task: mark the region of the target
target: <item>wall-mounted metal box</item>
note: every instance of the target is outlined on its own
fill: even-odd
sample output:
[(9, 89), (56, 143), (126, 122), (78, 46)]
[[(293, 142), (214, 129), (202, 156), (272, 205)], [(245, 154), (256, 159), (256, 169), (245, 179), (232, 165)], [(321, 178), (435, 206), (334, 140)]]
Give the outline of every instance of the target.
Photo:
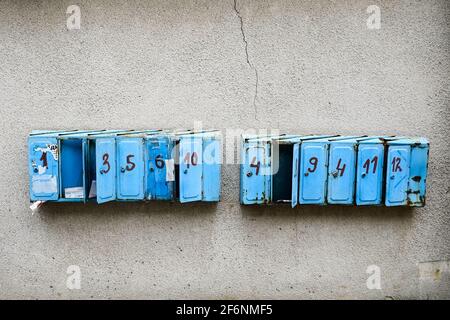
[(383, 198), (383, 185), (385, 177), (384, 171), (385, 149), (385, 139), (378, 137), (367, 137), (369, 138), (359, 140), (358, 143), (357, 159), (356, 176), (356, 205), (378, 205), (382, 204)]
[(329, 136), (307, 135), (309, 136), (289, 135), (276, 135), (270, 136), (264, 135), (262, 136), (246, 136), (242, 138), (241, 165), (241, 191), (240, 195), (241, 203), (246, 204), (279, 203), (290, 203), (293, 208), (298, 204), (299, 191), (299, 187), (300, 155), (301, 157), (300, 147), (304, 141), (317, 140)]
[(29, 150), (30, 201), (53, 201), (64, 202), (69, 201), (86, 202), (88, 187), (86, 177), (88, 146), (87, 140), (88, 134), (92, 134), (106, 131), (105, 130), (97, 131), (91, 130), (89, 131), (65, 131), (49, 132), (35, 131), (31, 133), (28, 140)]
[(329, 140), (329, 153), (327, 201), (328, 204), (345, 204), (349, 205), (354, 203), (355, 184), (357, 149), (358, 140), (364, 137), (338, 137)]
[(220, 201), (221, 140), (219, 131), (183, 132), (173, 132), (158, 130), (102, 130), (72, 131), (40, 131), (32, 131), (29, 137), (29, 157), (30, 197), (31, 201), (86, 202), (94, 199), (99, 203), (117, 200), (123, 201), (150, 200), (169, 200), (178, 199), (182, 202), (201, 201)]
[(385, 202), (386, 206), (424, 206), (426, 194), (426, 181), (428, 164), (429, 146), (428, 140), (424, 138), (395, 138), (387, 141), (386, 184), (386, 197)]
[(401, 137), (367, 136), (331, 136), (264, 135), (260, 136), (243, 136), (242, 141), (240, 177), (240, 203), (247, 204), (290, 203), (293, 208), (298, 204), (306, 204), (381, 205), (384, 200), (387, 206), (399, 205), (422, 206), (425, 200), (425, 185), (428, 156), (428, 143), (424, 138), (410, 139)]

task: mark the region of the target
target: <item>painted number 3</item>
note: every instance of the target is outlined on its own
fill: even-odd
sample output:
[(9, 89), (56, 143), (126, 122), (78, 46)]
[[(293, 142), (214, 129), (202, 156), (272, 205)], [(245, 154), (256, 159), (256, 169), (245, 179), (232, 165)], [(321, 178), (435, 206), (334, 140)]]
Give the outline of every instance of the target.
[(109, 160), (109, 154), (107, 153), (105, 153), (102, 158), (103, 160), (103, 166), (105, 166), (108, 168), (106, 169), (102, 169), (101, 172), (103, 174), (105, 174), (109, 172), (110, 170), (110, 164), (108, 160)]

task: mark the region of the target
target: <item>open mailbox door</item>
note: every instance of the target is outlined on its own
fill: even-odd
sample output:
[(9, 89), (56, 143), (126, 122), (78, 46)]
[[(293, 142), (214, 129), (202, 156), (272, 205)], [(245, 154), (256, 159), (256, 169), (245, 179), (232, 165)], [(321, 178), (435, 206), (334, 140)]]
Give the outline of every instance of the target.
[(43, 134), (35, 135), (31, 134), (28, 143), (29, 165), (30, 189), (30, 201), (54, 201), (59, 199), (59, 153), (57, 138), (54, 136), (47, 136)]

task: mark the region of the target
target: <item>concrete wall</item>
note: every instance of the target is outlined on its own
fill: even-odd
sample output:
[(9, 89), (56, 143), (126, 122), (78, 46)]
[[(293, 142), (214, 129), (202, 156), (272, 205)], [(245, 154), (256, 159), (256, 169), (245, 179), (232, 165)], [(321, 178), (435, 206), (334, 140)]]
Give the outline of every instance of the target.
[[(212, 1), (49, 1), (8, 1), (0, 2), (0, 298), (409, 298), (450, 298), (449, 132), (450, 42), (450, 5), (448, 1), (256, 1), (242, 0)], [(224, 165), (222, 180), (222, 200), (218, 205), (165, 203), (113, 203), (104, 205), (48, 204), (32, 216), (29, 207), (26, 138), (31, 129), (102, 128), (190, 128), (199, 120), (207, 128), (272, 128), (291, 133), (390, 134), (427, 136), (431, 142), (427, 205), (423, 209), (338, 207), (243, 207), (238, 204), (239, 166)], [(66, 30), (67, 7), (73, 3), (81, 7), (81, 30)], [(373, 3), (381, 8), (381, 30), (368, 30), (366, 8)], [(81, 267), (81, 290), (70, 290), (66, 287), (67, 269), (71, 264)], [(381, 272), (381, 290), (369, 290), (366, 285), (368, 265), (378, 265)]]

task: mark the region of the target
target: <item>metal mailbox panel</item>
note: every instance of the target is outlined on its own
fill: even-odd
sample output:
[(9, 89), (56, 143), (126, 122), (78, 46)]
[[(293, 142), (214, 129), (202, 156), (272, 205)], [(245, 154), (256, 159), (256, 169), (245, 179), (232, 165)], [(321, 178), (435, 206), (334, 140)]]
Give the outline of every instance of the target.
[(352, 204), (354, 196), (355, 169), (356, 155), (356, 151), (353, 143), (331, 143), (329, 151), (328, 186), (327, 202), (331, 204)]
[(144, 169), (143, 146), (143, 138), (121, 138), (117, 140), (117, 168), (118, 182), (117, 198), (123, 200), (139, 200), (144, 198)]
[(202, 200), (202, 158), (203, 154), (202, 149), (202, 138), (198, 136), (188, 136), (184, 137), (181, 137), (179, 143), (179, 198), (181, 203), (197, 201)]
[(420, 145), (414, 145), (411, 150), (411, 154), (410, 175), (408, 191), (408, 205), (413, 206), (425, 206), (426, 186), (426, 182), (428, 162), (429, 147), (428, 144), (422, 144)]
[(299, 177), (300, 155), (300, 144), (296, 142), (293, 146), (293, 154), (292, 167), (293, 165), (292, 172), (292, 189), (291, 202), (291, 206), (294, 207), (298, 204), (299, 190)]
[(172, 200), (174, 196), (173, 191), (175, 178), (174, 165), (174, 160), (172, 157), (172, 140), (167, 136), (157, 136), (149, 139), (146, 144), (147, 152), (146, 151), (147, 157), (147, 198), (154, 200)]
[(216, 137), (205, 137), (203, 140), (203, 201), (220, 201), (221, 163), (221, 145), (220, 140)]
[(95, 143), (96, 148), (95, 152), (96, 156), (95, 160), (96, 162), (96, 179), (97, 203), (103, 203), (115, 200), (116, 198), (116, 147), (115, 138), (98, 138)]
[(264, 141), (249, 141), (243, 143), (243, 157), (241, 167), (241, 182), (242, 186), (241, 191), (241, 202), (244, 204), (261, 204), (269, 201), (270, 189), (270, 175), (266, 175), (270, 165), (270, 144)]
[(388, 150), (386, 184), (386, 200), (385, 202), (386, 206), (393, 206), (406, 205), (407, 201), (407, 193), (409, 177), (411, 147), (408, 145), (401, 145), (397, 146), (389, 146)]
[(301, 148), (300, 183), (300, 198), (299, 200), (300, 204), (325, 204), (326, 194), (326, 190), (328, 159), (328, 143), (302, 143)]
[(41, 200), (42, 201), (57, 200), (59, 196), (59, 189), (58, 185), (59, 179), (59, 168), (58, 164), (59, 154), (57, 139), (55, 138), (36, 137), (36, 138), (29, 138), (29, 165), (30, 187), (30, 200), (35, 201)]
[(381, 204), (382, 200), (384, 156), (384, 146), (381, 142), (380, 144), (360, 144), (358, 150), (357, 164), (356, 195), (356, 205), (376, 205)]

